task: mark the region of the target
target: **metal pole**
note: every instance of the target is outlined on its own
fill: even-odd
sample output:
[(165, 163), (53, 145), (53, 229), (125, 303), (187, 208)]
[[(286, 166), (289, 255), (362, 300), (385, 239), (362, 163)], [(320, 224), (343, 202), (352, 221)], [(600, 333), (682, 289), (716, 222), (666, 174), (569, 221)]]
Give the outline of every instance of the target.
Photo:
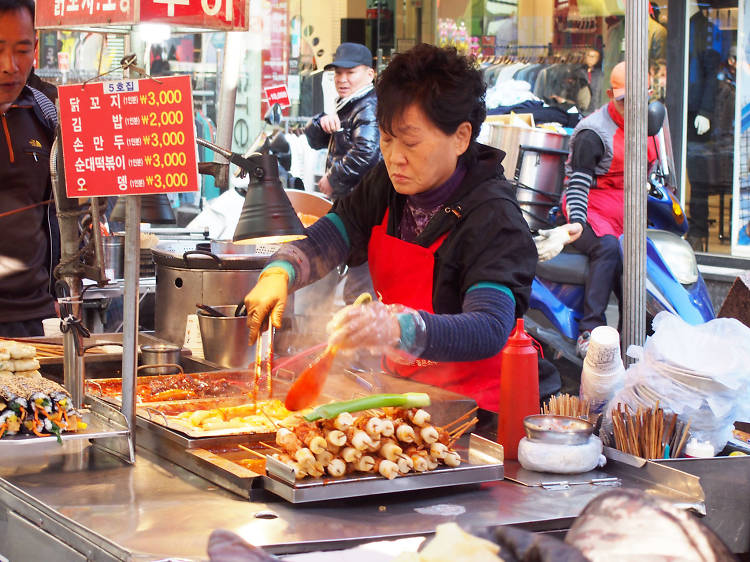
[(625, 24), (626, 80), (625, 113), (624, 223), (623, 318), (622, 326), (623, 334), (623, 360), (629, 362), (625, 354), (630, 345), (642, 345), (645, 338), (646, 296), (645, 290), (646, 270), (646, 210), (647, 192), (645, 188), (647, 175), (647, 96), (648, 54), (647, 45), (648, 3), (641, 0), (627, 0)]
[[(239, 78), (240, 67), (239, 56), (243, 49), (242, 32), (226, 32), (225, 43), (223, 54), (222, 72), (217, 111), (217, 124), (216, 143), (231, 150), (232, 144), (237, 86)], [(228, 174), (226, 178), (217, 178), (217, 185), (223, 193), (228, 187)], [(228, 163), (227, 159), (219, 154), (214, 154), (214, 162), (223, 163)]]
[(124, 261), (123, 329), (122, 380), (122, 412), (126, 419), (131, 432), (132, 446), (135, 447), (135, 419), (136, 413), (135, 390), (138, 348), (139, 304), (140, 246), (140, 196), (130, 195), (126, 197), (125, 231), (124, 250), (125, 254)]

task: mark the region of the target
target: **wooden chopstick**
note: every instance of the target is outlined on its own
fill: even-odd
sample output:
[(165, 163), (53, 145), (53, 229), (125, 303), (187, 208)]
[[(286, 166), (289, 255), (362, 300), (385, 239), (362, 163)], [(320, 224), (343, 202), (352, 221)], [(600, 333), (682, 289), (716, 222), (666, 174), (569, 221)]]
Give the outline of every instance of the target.
[(680, 422), (676, 413), (671, 413), (671, 420), (657, 401), (653, 408), (643, 408), (639, 406), (635, 413), (631, 414), (628, 405), (618, 404), (616, 408), (612, 408), (612, 431), (615, 447), (623, 452), (649, 459), (674, 458), (679, 457), (689, 436), (690, 420), (685, 423)]

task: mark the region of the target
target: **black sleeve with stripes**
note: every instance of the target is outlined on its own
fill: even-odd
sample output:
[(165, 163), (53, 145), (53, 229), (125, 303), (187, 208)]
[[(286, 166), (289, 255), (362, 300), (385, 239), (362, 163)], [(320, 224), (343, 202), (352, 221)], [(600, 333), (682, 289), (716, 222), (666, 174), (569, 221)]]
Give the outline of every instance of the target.
[(585, 224), (587, 220), (587, 214), (589, 190), (594, 182), (595, 170), (604, 153), (604, 146), (600, 138), (595, 132), (588, 130), (582, 130), (577, 136), (571, 160), (571, 166), (572, 170), (568, 179), (566, 190), (566, 211), (569, 223), (578, 222)]

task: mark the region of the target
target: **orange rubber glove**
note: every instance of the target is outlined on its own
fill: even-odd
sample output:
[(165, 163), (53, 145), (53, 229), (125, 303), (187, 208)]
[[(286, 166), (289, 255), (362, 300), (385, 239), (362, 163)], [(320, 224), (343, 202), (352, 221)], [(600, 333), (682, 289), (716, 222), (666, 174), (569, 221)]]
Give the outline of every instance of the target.
[(266, 319), (270, 314), (271, 322), (275, 328), (280, 329), (284, 310), (288, 294), (288, 287), (289, 277), (287, 271), (280, 267), (272, 267), (262, 272), (255, 287), (245, 296), (244, 301), (247, 312), (247, 323), (250, 329), (249, 346), (254, 345), (259, 332), (265, 324)]

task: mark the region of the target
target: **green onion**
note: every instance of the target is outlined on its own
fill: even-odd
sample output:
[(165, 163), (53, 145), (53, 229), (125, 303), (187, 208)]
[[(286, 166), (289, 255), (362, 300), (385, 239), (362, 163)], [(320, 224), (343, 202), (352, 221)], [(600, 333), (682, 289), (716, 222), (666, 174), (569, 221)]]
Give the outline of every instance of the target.
[(331, 419), (345, 412), (354, 412), (376, 408), (395, 406), (407, 408), (416, 408), (425, 407), (430, 405), (430, 397), (425, 393), (410, 393), (400, 394), (378, 394), (352, 400), (332, 403), (323, 405), (318, 407), (303, 417), (308, 421), (314, 421), (320, 419)]

